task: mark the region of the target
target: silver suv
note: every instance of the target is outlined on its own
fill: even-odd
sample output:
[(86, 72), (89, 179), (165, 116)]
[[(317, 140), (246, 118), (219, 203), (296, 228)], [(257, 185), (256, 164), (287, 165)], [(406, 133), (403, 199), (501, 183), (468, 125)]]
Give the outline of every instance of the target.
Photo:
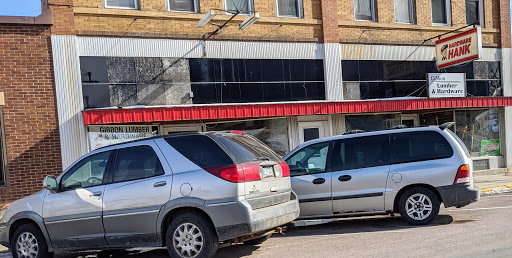
[(403, 219), (412, 224), (428, 224), (437, 217), (441, 202), (447, 207), (462, 207), (478, 200), (480, 191), (473, 188), (472, 169), (472, 162), (468, 151), (462, 142), (452, 131), (446, 129), (454, 123), (448, 123), (437, 127), (425, 127), (397, 129), (364, 133), (356, 133), (310, 141), (294, 150), (284, 158), (290, 167), (292, 179), (292, 188), (298, 195), (300, 206), (300, 218), (373, 215), (400, 213)]
[(297, 218), (300, 212), (297, 199), (291, 188), (288, 166), (279, 156), (255, 138), (242, 132), (224, 132), (220, 133), (183, 133), (120, 144), (96, 150), (82, 157), (57, 178), (49, 175), (44, 181), (45, 190), (12, 203), (0, 211), (0, 244), (11, 247), (13, 257), (48, 257), (53, 252), (73, 250), (138, 247), (165, 246), (172, 257), (212, 257), (220, 245), (235, 243), (258, 244), (267, 239), (276, 228)]

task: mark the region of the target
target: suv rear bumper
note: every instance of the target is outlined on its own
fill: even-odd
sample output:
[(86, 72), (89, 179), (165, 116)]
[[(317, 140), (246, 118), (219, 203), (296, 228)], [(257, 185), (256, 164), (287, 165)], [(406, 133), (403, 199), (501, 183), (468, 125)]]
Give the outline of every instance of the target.
[(480, 197), (480, 190), (476, 188), (472, 188), (469, 184), (455, 184), (457, 185), (452, 185), (440, 187), (436, 188), (440, 194), (445, 207), (462, 207), (477, 201)]
[(288, 223), (294, 220), (298, 217), (300, 212), (299, 205), (296, 195), (291, 191), (292, 197), (290, 201), (267, 207), (253, 210), (250, 205), (246, 200), (239, 200), (221, 205), (222, 212), (217, 211), (218, 204), (205, 207), (205, 211), (210, 215), (215, 226), (220, 241), (223, 241), (251, 234), (266, 231)]

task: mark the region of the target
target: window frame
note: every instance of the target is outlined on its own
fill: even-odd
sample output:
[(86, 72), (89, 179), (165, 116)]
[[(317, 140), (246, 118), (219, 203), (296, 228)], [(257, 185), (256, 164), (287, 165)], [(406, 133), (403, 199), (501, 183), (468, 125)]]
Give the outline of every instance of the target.
[[(254, 13), (254, 0), (244, 0), (249, 2), (249, 13), (241, 13), (237, 15), (251, 15), (249, 14)], [(223, 5), (225, 12), (226, 15), (233, 15), (233, 13), (228, 12), (227, 3), (227, 1), (231, 1), (229, 0), (223, 0)]]
[(0, 189), (2, 188), (6, 188), (10, 186), (9, 182), (9, 174), (7, 158), (7, 150), (5, 142), (6, 142), (5, 135), (4, 110), (3, 112), (3, 106), (0, 106), (0, 146), (1, 150), (0, 157), (0, 165), (2, 170), (0, 176)]
[(353, 0), (353, 7), (354, 21), (372, 22), (377, 22), (376, 4), (376, 0), (369, 0), (371, 1), (372, 15), (372, 19), (370, 20), (364, 20), (358, 19), (356, 18), (355, 1), (360, 1), (358, 0)]
[[(397, 18), (396, 11), (396, 6), (394, 5), (394, 11), (395, 23), (400, 24), (404, 24), (415, 25), (416, 23), (416, 10), (415, 3), (416, 5), (416, 0), (402, 0), (405, 1), (409, 1), (409, 15), (412, 16), (412, 21), (410, 22), (399, 22), (395, 19)], [(393, 3), (394, 4), (395, 4), (395, 1), (402, 1), (400, 0), (394, 0)], [(412, 11), (412, 15), (411, 13)]]
[[(141, 145), (136, 145), (124, 146), (116, 149), (115, 153), (114, 154), (115, 157), (112, 159), (109, 173), (107, 181), (107, 184), (111, 184), (120, 183), (130, 182), (138, 180), (142, 180), (146, 179), (160, 176), (164, 176), (166, 175), (166, 171), (164, 165), (155, 149), (151, 145), (147, 144), (139, 144)], [(143, 147), (146, 146), (150, 148), (152, 148), (151, 149), (159, 162), (160, 162), (160, 166), (162, 167), (163, 174), (140, 178), (121, 181), (115, 181), (115, 174), (118, 168), (118, 162), (120, 157), (119, 154), (121, 150), (131, 148)]]
[(298, 16), (282, 15), (279, 14), (279, 1), (282, 1), (280, 0), (275, 0), (276, 12), (276, 17), (285, 18), (304, 18), (303, 11), (303, 0), (295, 0), (299, 3), (297, 5)]
[(57, 192), (62, 192), (71, 191), (76, 189), (78, 188), (70, 189), (62, 189), (62, 181), (65, 176), (69, 173), (78, 165), (83, 161), (94, 156), (108, 152), (111, 152), (106, 165), (101, 184), (92, 186), (82, 187), (80, 188), (86, 189), (90, 187), (93, 187), (102, 185), (106, 185), (110, 176), (114, 159), (117, 154), (116, 150), (112, 149), (109, 149), (104, 151), (92, 153), (88, 155), (77, 161), (64, 172), (58, 179), (58, 187)]
[(125, 7), (113, 6), (109, 6), (108, 4), (108, 0), (103, 0), (103, 4), (104, 8), (115, 9), (132, 10), (139, 10), (140, 6), (139, 5), (138, 0), (132, 0), (134, 3), (135, 7), (133, 8)]
[(378, 137), (383, 137), (387, 136), (387, 159), (385, 164), (373, 165), (369, 165), (355, 168), (343, 169), (339, 169), (335, 168), (335, 164), (331, 160), (331, 168), (333, 172), (335, 172), (357, 170), (376, 167), (389, 166), (391, 165), (391, 155), (390, 151), (391, 147), (391, 134), (386, 132), (387, 133), (382, 133), (355, 137), (343, 138), (335, 140), (333, 148), (333, 153), (334, 157), (337, 157), (341, 155), (341, 144), (342, 144), (347, 141), (353, 140), (357, 141), (363, 138)]
[(296, 151), (285, 160), (285, 162), (293, 157), (303, 150), (305, 149), (313, 146), (327, 143), (327, 147), (326, 164), (324, 171), (318, 172), (301, 174), (297, 175), (293, 175), (291, 168), (290, 171), (290, 177), (304, 176), (317, 174), (324, 173), (329, 173), (333, 172), (332, 169), (332, 153), (334, 145), (334, 140), (329, 140), (331, 141), (324, 141), (313, 143), (309, 145), (303, 147)]
[[(454, 146), (450, 139), (447, 138), (447, 136), (443, 135), (443, 133), (437, 131), (431, 130), (420, 130), (416, 131), (410, 131), (398, 133), (390, 133), (389, 143), (390, 153), (390, 157), (389, 161), (390, 165), (394, 165), (401, 164), (428, 161), (446, 159), (450, 159), (454, 157), (455, 154), (456, 156), (456, 151), (454, 151)], [(424, 132), (435, 133), (443, 139), (448, 145), (450, 147), (451, 155), (446, 157), (425, 158), (421, 159), (416, 159), (405, 161), (401, 161), (397, 162), (393, 161), (393, 135), (397, 135), (408, 134), (418, 133), (419, 132)]]
[(434, 0), (431, 0), (431, 17), (432, 25), (435, 26), (452, 26), (451, 11), (451, 0), (444, 0), (445, 7), (446, 13), (446, 23), (435, 23), (433, 20), (433, 14), (432, 1)]
[[(478, 2), (478, 9), (479, 7), (478, 16), (479, 22), (480, 24), (476, 26), (478, 26), (483, 28), (485, 23), (484, 16), (484, 7), (483, 0), (477, 0)], [(466, 24), (468, 24), (467, 22), (467, 18), (466, 20)], [(466, 9), (465, 11), (467, 11)]]
[(166, 5), (166, 9), (168, 12), (185, 13), (200, 13), (199, 0), (192, 0), (194, 5), (194, 11), (187, 11), (171, 10), (170, 7), (170, 1), (172, 0), (167, 0), (165, 1)]

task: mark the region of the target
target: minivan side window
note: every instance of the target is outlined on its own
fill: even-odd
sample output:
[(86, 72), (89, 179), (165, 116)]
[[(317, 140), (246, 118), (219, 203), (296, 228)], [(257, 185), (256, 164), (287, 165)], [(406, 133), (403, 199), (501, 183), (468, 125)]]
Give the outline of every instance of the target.
[(434, 131), (419, 131), (415, 132), (411, 132), (391, 134), (391, 164), (410, 162), (448, 158), (454, 154), (452, 148), (446, 139), (440, 134)]
[(60, 191), (65, 191), (74, 189), (79, 188), (83, 188), (93, 186), (101, 185), (103, 181), (104, 175), (107, 169), (108, 162), (112, 151), (103, 152), (89, 156), (80, 161), (73, 167), (62, 177), (60, 187)]
[(339, 171), (357, 169), (380, 166), (389, 165), (389, 135), (387, 134), (382, 135), (368, 136), (344, 139), (336, 141), (332, 157), (333, 171)]
[(119, 149), (116, 162), (113, 182), (120, 182), (133, 180), (146, 178), (165, 174), (159, 159), (152, 147), (145, 145), (143, 146), (138, 146)]
[(331, 142), (323, 142), (321, 143), (315, 144), (306, 147), (297, 152), (292, 156), (286, 160), (287, 163), (290, 169), (291, 176), (295, 176), (318, 173), (326, 172), (328, 169), (328, 159), (327, 159), (330, 143)]

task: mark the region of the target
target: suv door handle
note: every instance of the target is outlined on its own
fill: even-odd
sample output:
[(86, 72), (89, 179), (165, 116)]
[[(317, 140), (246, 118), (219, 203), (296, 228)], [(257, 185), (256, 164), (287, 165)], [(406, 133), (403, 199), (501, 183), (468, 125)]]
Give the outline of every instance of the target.
[(326, 181), (325, 180), (324, 178), (317, 178), (313, 180), (312, 183), (315, 184), (322, 184)]
[(166, 185), (166, 181), (160, 181), (155, 183), (153, 183), (155, 184), (152, 186), (157, 187), (165, 186)]
[(341, 181), (347, 181), (351, 180), (352, 177), (349, 175), (345, 175), (338, 177), (338, 180)]
[(101, 196), (102, 194), (102, 192), (100, 191), (96, 191), (98, 192), (94, 192), (93, 191), (92, 196)]

